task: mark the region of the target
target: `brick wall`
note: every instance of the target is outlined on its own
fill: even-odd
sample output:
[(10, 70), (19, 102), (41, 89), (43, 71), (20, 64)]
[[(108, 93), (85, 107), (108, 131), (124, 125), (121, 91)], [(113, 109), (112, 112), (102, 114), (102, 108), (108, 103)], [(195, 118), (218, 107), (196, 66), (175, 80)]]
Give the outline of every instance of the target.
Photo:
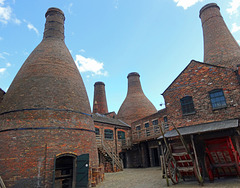
[[(13, 118), (11, 114), (6, 114), (1, 116), (1, 130), (5, 130), (4, 132), (0, 132), (0, 146), (1, 144), (0, 157), (1, 175), (7, 187), (10, 187), (14, 185), (17, 187), (34, 187), (46, 185), (46, 187), (51, 187), (53, 179), (54, 163), (54, 157), (59, 154), (68, 153), (79, 155), (89, 153), (90, 157), (90, 167), (98, 167), (97, 153), (94, 130), (89, 127), (93, 122), (91, 118), (81, 119), (83, 115), (61, 112), (44, 111), (30, 112), (24, 112), (17, 112)], [(51, 121), (46, 118), (35, 118), (39, 115), (42, 117), (48, 116)], [(77, 126), (72, 129), (71, 124), (74, 122)], [(11, 128), (18, 128), (15, 130), (9, 129)], [(27, 118), (23, 120), (21, 117)]]
[[(229, 119), (239, 118), (240, 112), (239, 103), (240, 105), (240, 100), (239, 96), (240, 88), (236, 73), (231, 69), (215, 66), (194, 61), (192, 61), (163, 93), (168, 114), (168, 118), (170, 125), (173, 123), (178, 127), (206, 123), (216, 121), (221, 121)], [(217, 110), (213, 110), (210, 100), (209, 92), (214, 89), (223, 89), (224, 95), (226, 99), (227, 107)], [(183, 115), (181, 107), (180, 99), (185, 96), (192, 96), (193, 101), (195, 109), (195, 113), (191, 115)]]

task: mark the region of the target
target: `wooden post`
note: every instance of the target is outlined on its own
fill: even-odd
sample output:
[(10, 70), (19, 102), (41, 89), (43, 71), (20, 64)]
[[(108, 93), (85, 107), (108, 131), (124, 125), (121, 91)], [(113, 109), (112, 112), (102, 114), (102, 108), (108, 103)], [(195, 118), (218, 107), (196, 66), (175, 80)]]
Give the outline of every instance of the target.
[(201, 176), (201, 172), (200, 172), (198, 160), (195, 146), (193, 138), (193, 135), (189, 136), (191, 137), (191, 140), (193, 148), (195, 159), (196, 164), (197, 168), (197, 172), (199, 177), (199, 181), (202, 186), (203, 184), (203, 177)]
[(186, 150), (192, 161), (194, 161), (193, 157), (192, 157), (191, 153), (188, 148), (186, 143), (185, 142), (184, 138), (183, 137), (180, 133), (179, 131), (173, 123), (172, 124), (174, 128), (177, 132), (183, 145)]
[[(164, 149), (163, 152), (163, 158), (164, 164), (165, 174), (167, 185), (168, 187), (169, 185), (168, 176), (167, 172), (166, 163), (166, 159), (164, 153)], [(170, 149), (168, 145), (165, 137), (162, 129), (162, 126), (159, 126), (160, 128), (161, 133), (163, 137), (164, 142), (166, 146), (166, 149), (169, 150), (170, 156), (171, 154), (171, 153)]]
[(236, 148), (238, 152), (238, 153), (240, 157), (240, 152), (239, 141), (238, 137), (240, 136), (234, 136), (234, 140), (236, 144)]

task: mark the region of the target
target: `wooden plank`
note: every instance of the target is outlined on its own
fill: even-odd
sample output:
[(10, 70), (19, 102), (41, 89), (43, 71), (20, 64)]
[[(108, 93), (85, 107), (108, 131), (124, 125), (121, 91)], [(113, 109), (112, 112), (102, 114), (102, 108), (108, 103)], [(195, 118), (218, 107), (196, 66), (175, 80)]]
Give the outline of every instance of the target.
[(195, 146), (193, 138), (193, 135), (191, 135), (191, 140), (194, 154), (195, 158), (196, 167), (197, 169), (198, 179), (201, 185), (203, 185), (203, 178), (200, 171), (198, 160)]
[(180, 160), (175, 162), (179, 163), (189, 163), (193, 161), (191, 160)]
[(0, 187), (2, 188), (6, 188), (6, 187), (0, 175)]
[(186, 152), (182, 152), (180, 153), (172, 153), (172, 156), (176, 156), (177, 157), (187, 155), (189, 154)]
[(181, 172), (193, 172), (194, 167), (192, 166), (188, 167), (177, 167), (177, 169)]
[[(164, 164), (165, 174), (167, 186), (169, 186), (168, 175), (167, 171), (166, 162), (167, 161), (165, 157), (164, 153), (163, 151)], [(166, 148), (169, 152), (170, 156), (171, 155), (171, 151), (169, 147), (168, 146), (167, 142), (162, 129), (162, 126), (159, 126), (160, 128), (161, 133), (163, 137), (164, 142), (166, 146)]]
[(229, 167), (235, 167), (236, 165), (235, 161), (234, 163), (230, 163), (218, 164), (212, 164), (212, 166), (216, 168)]

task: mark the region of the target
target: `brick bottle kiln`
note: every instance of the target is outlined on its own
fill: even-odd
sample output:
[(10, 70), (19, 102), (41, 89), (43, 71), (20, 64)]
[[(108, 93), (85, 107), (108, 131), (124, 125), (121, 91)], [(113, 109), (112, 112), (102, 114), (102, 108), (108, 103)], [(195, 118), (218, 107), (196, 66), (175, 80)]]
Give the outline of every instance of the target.
[(106, 101), (105, 85), (103, 82), (96, 82), (94, 85), (94, 94), (93, 109), (93, 113), (105, 114), (108, 113), (107, 100)]
[(127, 95), (119, 110), (117, 114), (118, 118), (122, 120), (130, 125), (132, 122), (157, 112), (156, 108), (153, 105), (149, 100), (144, 94), (141, 86), (140, 79), (139, 80), (140, 75), (135, 72), (133, 72), (128, 74), (127, 79), (128, 77), (128, 90)]
[(240, 48), (238, 44), (230, 32), (225, 23), (222, 16), (221, 17), (220, 9), (218, 5), (214, 3), (212, 3), (205, 5), (200, 11), (200, 15), (199, 15), (201, 19), (203, 31), (204, 45), (204, 62), (206, 63), (210, 63), (210, 64), (233, 68), (235, 70), (237, 65), (240, 64)]
[[(45, 16), (46, 21), (43, 39), (26, 60), (16, 76), (0, 104), (0, 143), (1, 147), (0, 154), (0, 175), (3, 179), (7, 187), (50, 187), (55, 183), (56, 187), (64, 185), (74, 187), (78, 187), (77, 176), (79, 172), (76, 167), (78, 156), (84, 154), (89, 157), (89, 165), (93, 167), (98, 166), (98, 161), (93, 120), (90, 116), (90, 105), (83, 81), (79, 72), (69, 51), (64, 42), (64, 24), (65, 18), (63, 13), (60, 9), (54, 8), (49, 8)], [(88, 168), (88, 163), (84, 167)], [(64, 179), (64, 175), (69, 177)]]

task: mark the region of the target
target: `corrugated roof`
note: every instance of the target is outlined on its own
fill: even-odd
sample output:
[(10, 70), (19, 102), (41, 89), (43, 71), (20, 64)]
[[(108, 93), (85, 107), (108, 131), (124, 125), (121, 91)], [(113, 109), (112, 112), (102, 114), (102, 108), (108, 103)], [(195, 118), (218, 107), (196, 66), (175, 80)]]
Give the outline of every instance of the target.
[(122, 120), (109, 117), (105, 116), (107, 115), (98, 114), (100, 113), (95, 113), (91, 115), (93, 116), (92, 117), (95, 122), (99, 122), (108, 124), (115, 125), (128, 128), (131, 128), (131, 126), (122, 121)]
[[(208, 132), (215, 131), (232, 128), (238, 127), (238, 119), (230, 119), (232, 120), (228, 120), (215, 122), (208, 123), (195, 125), (183, 127), (178, 128), (179, 131), (181, 135), (186, 135), (202, 133)], [(178, 134), (176, 130), (174, 129), (165, 133), (165, 137), (169, 138), (172, 137), (178, 136)], [(162, 137), (162, 136), (158, 138), (159, 139), (163, 138)]]

